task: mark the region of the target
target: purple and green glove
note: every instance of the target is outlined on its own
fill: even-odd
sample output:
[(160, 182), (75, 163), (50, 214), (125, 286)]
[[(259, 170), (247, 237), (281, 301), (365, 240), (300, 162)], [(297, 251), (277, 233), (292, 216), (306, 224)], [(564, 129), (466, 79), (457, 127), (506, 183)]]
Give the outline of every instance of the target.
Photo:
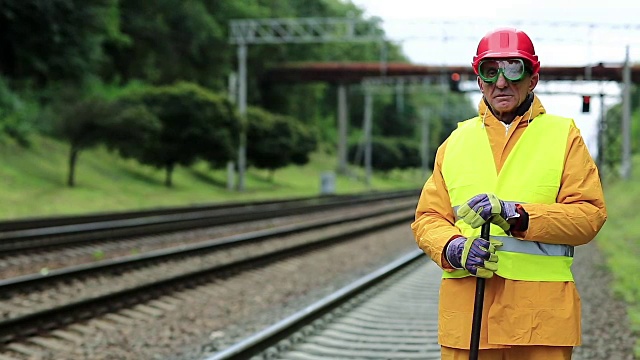
[(495, 240), (488, 241), (479, 237), (470, 238), (458, 237), (449, 242), (445, 250), (445, 255), (447, 260), (451, 266), (457, 269), (465, 269), (475, 276), (483, 278), (491, 278), (498, 269), (498, 257), (495, 253), (497, 247), (502, 246), (502, 242)]
[(473, 228), (478, 228), (488, 221), (501, 227), (505, 232), (509, 232), (511, 225), (506, 221), (520, 216), (516, 207), (516, 203), (503, 201), (493, 194), (488, 193), (477, 195), (473, 197), (457, 209), (457, 216)]

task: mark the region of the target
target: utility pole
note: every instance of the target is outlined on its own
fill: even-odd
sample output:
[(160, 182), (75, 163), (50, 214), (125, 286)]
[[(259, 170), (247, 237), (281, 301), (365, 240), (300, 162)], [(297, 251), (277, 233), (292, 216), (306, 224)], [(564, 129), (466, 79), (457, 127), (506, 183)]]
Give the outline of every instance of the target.
[(347, 144), (348, 122), (348, 113), (347, 90), (347, 85), (341, 82), (338, 86), (338, 173), (343, 174), (347, 174), (347, 159), (348, 155)]
[[(246, 126), (247, 92), (247, 47), (251, 44), (323, 43), (334, 42), (382, 42), (382, 52), (381, 71), (386, 73), (386, 44), (384, 40), (384, 34), (377, 24), (364, 19), (346, 18), (268, 18), (266, 19), (239, 19), (230, 21), (229, 43), (237, 45), (239, 87), (238, 92), (238, 111)], [(243, 130), (240, 135), (238, 154), (238, 190), (243, 191), (245, 187), (246, 153), (246, 134)]]
[[(229, 99), (232, 104), (236, 104), (238, 96), (238, 83), (237, 74), (234, 72), (229, 75), (228, 82), (228, 95)], [(234, 161), (227, 161), (227, 190), (232, 191), (235, 187), (235, 165)]]
[(631, 77), (629, 53), (629, 45), (627, 45), (624, 65), (623, 70), (623, 84), (624, 89), (623, 93), (622, 134), (622, 159), (621, 174), (624, 179), (629, 179), (631, 174), (631, 133), (630, 129), (631, 107), (631, 98), (630, 94), (631, 86)]
[(364, 121), (364, 136), (365, 144), (364, 148), (365, 182), (367, 187), (371, 187), (372, 165), (372, 119), (373, 103), (372, 92), (370, 88), (365, 90), (365, 98)]
[(246, 117), (247, 101), (247, 44), (244, 42), (238, 42), (238, 74), (239, 78), (238, 95), (238, 108), (240, 117), (243, 124), (239, 139), (238, 162), (238, 191), (244, 191), (245, 187), (246, 154), (246, 129), (247, 121)]
[(425, 107), (420, 110), (421, 120), (421, 167), (423, 176), (425, 179), (428, 172), (429, 166), (429, 119), (431, 112), (428, 108)]
[[(366, 175), (366, 183), (370, 184), (372, 154), (371, 137), (372, 125), (373, 93), (395, 93), (398, 107), (397, 111), (400, 115), (406, 104), (401, 96), (408, 92), (424, 92), (427, 85), (432, 84), (438, 80), (432, 76), (389, 76), (377, 78), (365, 78), (362, 82), (362, 88), (364, 92), (365, 100), (363, 130), (364, 146), (364, 163)], [(421, 130), (422, 141), (420, 150), (421, 160), (421, 164), (426, 174), (428, 172), (429, 128), (429, 119), (430, 111), (425, 107), (419, 110), (419, 117), (421, 120)], [(360, 148), (356, 156), (356, 163), (359, 163), (360, 155)]]
[(605, 99), (604, 94), (602, 91), (600, 94), (600, 117), (598, 125), (598, 129), (597, 146), (598, 150), (597, 163), (597, 167), (601, 175), (603, 171), (605, 163), (605, 134), (606, 122), (605, 115), (606, 117), (605, 104)]

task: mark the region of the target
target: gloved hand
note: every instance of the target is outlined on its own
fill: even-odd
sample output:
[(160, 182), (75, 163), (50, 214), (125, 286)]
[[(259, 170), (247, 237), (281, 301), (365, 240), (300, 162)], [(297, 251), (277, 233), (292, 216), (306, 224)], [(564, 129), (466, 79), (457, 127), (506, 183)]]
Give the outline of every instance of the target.
[(456, 269), (465, 269), (475, 276), (485, 278), (491, 278), (498, 267), (498, 257), (495, 253), (497, 247), (502, 246), (502, 242), (495, 240), (488, 241), (479, 237), (468, 238), (462, 237), (458, 237), (449, 242), (445, 251), (445, 255), (448, 262)]
[(516, 208), (516, 204), (512, 202), (506, 202), (499, 199), (493, 194), (488, 193), (477, 195), (473, 197), (464, 204), (458, 208), (457, 215), (460, 218), (473, 228), (481, 227), (485, 222), (489, 221), (501, 227), (507, 233), (510, 228), (510, 224), (506, 221), (519, 216)]

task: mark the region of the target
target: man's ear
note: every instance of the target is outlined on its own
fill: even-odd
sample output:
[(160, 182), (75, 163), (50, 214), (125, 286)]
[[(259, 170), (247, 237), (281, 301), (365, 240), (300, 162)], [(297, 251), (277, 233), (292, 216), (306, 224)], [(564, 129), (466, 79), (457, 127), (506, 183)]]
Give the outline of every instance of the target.
[(529, 86), (529, 92), (531, 92), (534, 90), (538, 83), (539, 79), (539, 73), (538, 73), (531, 76)]
[(478, 86), (481, 92), (483, 92), (484, 91), (483, 86), (484, 88), (484, 83), (480, 77), (478, 76), (477, 75), (477, 80)]

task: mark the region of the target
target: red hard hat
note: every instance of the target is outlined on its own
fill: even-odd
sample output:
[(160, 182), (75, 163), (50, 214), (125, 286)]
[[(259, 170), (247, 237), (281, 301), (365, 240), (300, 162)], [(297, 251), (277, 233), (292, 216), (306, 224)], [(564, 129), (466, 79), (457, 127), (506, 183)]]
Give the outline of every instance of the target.
[(527, 61), (532, 66), (533, 74), (539, 73), (540, 63), (537, 56), (532, 42), (528, 35), (522, 31), (511, 28), (501, 28), (488, 33), (480, 40), (476, 54), (473, 59), (472, 65), (475, 73), (478, 74), (478, 68), (480, 61), (486, 58), (521, 58)]

